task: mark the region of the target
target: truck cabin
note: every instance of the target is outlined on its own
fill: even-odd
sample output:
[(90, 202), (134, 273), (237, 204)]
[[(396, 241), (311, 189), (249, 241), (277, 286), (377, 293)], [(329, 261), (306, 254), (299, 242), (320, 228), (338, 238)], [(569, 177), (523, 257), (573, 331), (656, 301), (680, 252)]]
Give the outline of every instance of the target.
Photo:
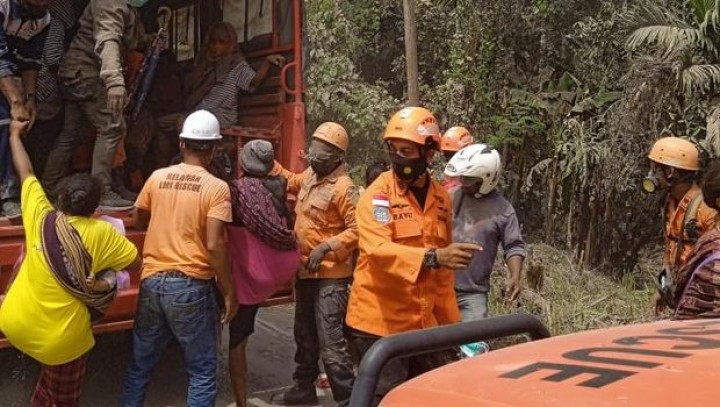
[[(278, 54), (286, 59), (282, 68), (272, 68), (267, 79), (251, 93), (239, 92), (237, 122), (223, 128), (223, 150), (233, 164), (233, 177), (239, 177), (238, 153), (246, 142), (255, 139), (269, 140), (274, 146), (277, 161), (292, 171), (301, 171), (304, 167), (302, 151), (305, 147), (305, 110), (303, 102), (303, 2), (299, 0), (155, 0), (138, 10), (147, 33), (154, 33), (163, 26), (168, 34), (168, 47), (159, 57), (154, 78), (147, 90), (147, 97), (135, 118), (126, 110), (127, 132), (124, 145), (126, 183), (138, 192), (145, 178), (160, 165), (155, 158), (161, 146), (153, 129), (155, 119), (170, 113), (191, 113), (184, 110), (183, 79), (199, 58), (207, 31), (212, 24), (222, 21), (229, 22), (235, 29), (239, 47), (248, 62), (256, 71), (268, 55)], [(6, 291), (23, 251), (24, 235), (21, 219), (0, 218), (0, 302)], [(94, 327), (96, 333), (131, 329), (135, 312), (140, 272), (131, 270), (132, 288), (118, 295), (103, 320)], [(123, 219), (129, 239), (142, 250), (145, 232), (136, 227), (130, 212), (108, 214)], [(149, 54), (132, 52), (126, 55), (127, 70), (126, 78), (129, 94), (133, 75), (137, 74)], [(91, 148), (79, 146), (73, 166), (76, 171), (89, 171)], [(288, 286), (263, 305), (271, 305), (292, 301), (292, 289)], [(56, 138), (62, 129), (61, 116), (59, 123), (52, 127), (57, 133), (47, 135), (46, 140)], [(88, 144), (92, 145), (93, 129), (88, 127)], [(0, 334), (0, 348), (10, 346)]]

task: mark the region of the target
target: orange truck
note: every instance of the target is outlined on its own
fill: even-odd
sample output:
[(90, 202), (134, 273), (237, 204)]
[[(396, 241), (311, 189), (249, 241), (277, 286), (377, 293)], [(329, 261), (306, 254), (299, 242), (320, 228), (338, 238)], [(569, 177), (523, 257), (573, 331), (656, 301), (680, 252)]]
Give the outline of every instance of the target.
[[(223, 130), (225, 148), (237, 164), (237, 153), (245, 143), (253, 139), (264, 139), (273, 142), (278, 160), (285, 168), (299, 172), (305, 167), (302, 151), (305, 147), (305, 107), (303, 101), (303, 49), (304, 21), (302, 0), (167, 0), (154, 3), (151, 10), (140, 9), (146, 27), (169, 15), (169, 48), (173, 57), (162, 59), (154, 82), (163, 82), (160, 70), (182, 72), (190, 68), (199, 52), (204, 32), (215, 21), (229, 21), (236, 27), (240, 47), (244, 52), (249, 63), (257, 68), (265, 57), (272, 54), (284, 55), (287, 63), (252, 94), (239, 95), (237, 124)], [(13, 267), (21, 253), (24, 240), (24, 233), (21, 220), (13, 221), (0, 217), (0, 299), (6, 291), (12, 274)], [(94, 325), (95, 334), (132, 329), (138, 293), (139, 270), (131, 270), (132, 289), (118, 295), (102, 321)], [(125, 223), (128, 238), (142, 251), (145, 231), (134, 227), (134, 221), (128, 213), (109, 214), (121, 218)], [(292, 288), (288, 287), (263, 304), (270, 305), (292, 301)], [(11, 346), (0, 333), (0, 348)], [(152, 90), (148, 100), (152, 99)]]
[(380, 407), (468, 406), (585, 406), (592, 407), (637, 406), (641, 407), (713, 405), (720, 397), (720, 389), (717, 385), (720, 361), (720, 319), (673, 321), (669, 320), (588, 331), (550, 338), (547, 330), (534, 316), (517, 314), (398, 335), (378, 341), (362, 361), (350, 407), (369, 406), (379, 370), (392, 357), (413, 355), (475, 341), (528, 333), (534, 341), (493, 351), (447, 365), (417, 377), (393, 389), (381, 402)]

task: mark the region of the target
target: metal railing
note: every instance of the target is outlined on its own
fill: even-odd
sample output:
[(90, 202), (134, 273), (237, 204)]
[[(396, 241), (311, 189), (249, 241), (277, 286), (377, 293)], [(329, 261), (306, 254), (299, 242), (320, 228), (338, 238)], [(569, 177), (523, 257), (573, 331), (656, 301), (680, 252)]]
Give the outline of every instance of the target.
[(393, 335), (379, 339), (368, 351), (361, 361), (358, 375), (355, 381), (350, 401), (350, 407), (366, 407), (372, 405), (379, 376), (384, 366), (391, 360), (398, 357), (408, 357), (451, 348), (469, 343), (522, 334), (528, 334), (532, 340), (544, 339), (551, 336), (549, 331), (537, 317), (523, 313), (509, 315), (415, 331)]

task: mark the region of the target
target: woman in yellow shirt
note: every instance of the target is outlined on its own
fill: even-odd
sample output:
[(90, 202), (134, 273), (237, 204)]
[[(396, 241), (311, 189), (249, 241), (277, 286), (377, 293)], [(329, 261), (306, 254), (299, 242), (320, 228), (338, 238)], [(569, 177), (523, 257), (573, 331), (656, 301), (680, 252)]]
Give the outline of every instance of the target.
[(10, 144), (14, 166), (22, 184), (21, 205), (26, 241), (26, 254), (17, 276), (0, 307), (0, 329), (12, 345), (42, 364), (41, 374), (31, 401), (32, 405), (78, 405), (89, 351), (94, 345), (91, 320), (100, 318), (114, 298), (115, 289), (94, 278), (101, 271), (134, 268), (140, 264), (136, 247), (109, 223), (91, 217), (100, 202), (101, 188), (99, 182), (86, 174), (77, 174), (62, 182), (56, 209), (49, 202), (41, 185), (33, 173), (33, 169), (21, 139), (28, 130), (29, 122), (12, 121), (10, 125)]

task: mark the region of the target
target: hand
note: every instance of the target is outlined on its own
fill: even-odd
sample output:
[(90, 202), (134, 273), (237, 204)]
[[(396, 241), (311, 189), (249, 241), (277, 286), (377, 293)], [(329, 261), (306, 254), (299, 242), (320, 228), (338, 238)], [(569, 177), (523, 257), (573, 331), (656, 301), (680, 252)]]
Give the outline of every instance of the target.
[(231, 322), (238, 310), (238, 304), (234, 293), (224, 295), (224, 312), (222, 316), (222, 324), (228, 324)]
[(105, 292), (111, 289), (109, 282), (103, 279), (97, 279), (93, 277), (88, 277), (86, 280), (87, 284), (91, 287), (94, 292)]
[(655, 316), (658, 317), (663, 313), (667, 306), (660, 293), (655, 293), (652, 300), (653, 307), (654, 313)]
[(30, 115), (27, 108), (26, 104), (22, 102), (11, 102), (11, 118), (18, 121), (23, 122), (30, 120)]
[(34, 98), (30, 99), (28, 99), (25, 104), (26, 109), (29, 115), (29, 123), (28, 130), (32, 128), (35, 122), (37, 115), (37, 111), (36, 102)]
[(508, 278), (506, 282), (506, 292), (508, 296), (506, 297), (506, 301), (509, 303), (516, 301), (522, 289), (520, 279), (518, 278)]
[(436, 251), (437, 259), (440, 266), (455, 269), (463, 269), (467, 268), (474, 253), (474, 252), (483, 250), (482, 246), (469, 243), (453, 243), (443, 248), (438, 248)]
[(307, 266), (307, 270), (312, 273), (316, 273), (318, 270), (322, 261), (327, 253), (331, 250), (327, 243), (322, 243), (315, 248), (310, 254), (308, 260)]
[(9, 130), (10, 137), (17, 137), (21, 138), (25, 136), (29, 129), (30, 123), (29, 121), (25, 121), (11, 120)]
[(265, 58), (270, 64), (278, 67), (282, 67), (285, 63), (286, 61), (285, 57), (281, 56), (282, 55), (272, 54), (274, 55), (269, 55)]
[(113, 117), (115, 122), (119, 122), (122, 116), (125, 107), (126, 97), (126, 92), (124, 86), (115, 86), (107, 90), (107, 108), (112, 111)]

